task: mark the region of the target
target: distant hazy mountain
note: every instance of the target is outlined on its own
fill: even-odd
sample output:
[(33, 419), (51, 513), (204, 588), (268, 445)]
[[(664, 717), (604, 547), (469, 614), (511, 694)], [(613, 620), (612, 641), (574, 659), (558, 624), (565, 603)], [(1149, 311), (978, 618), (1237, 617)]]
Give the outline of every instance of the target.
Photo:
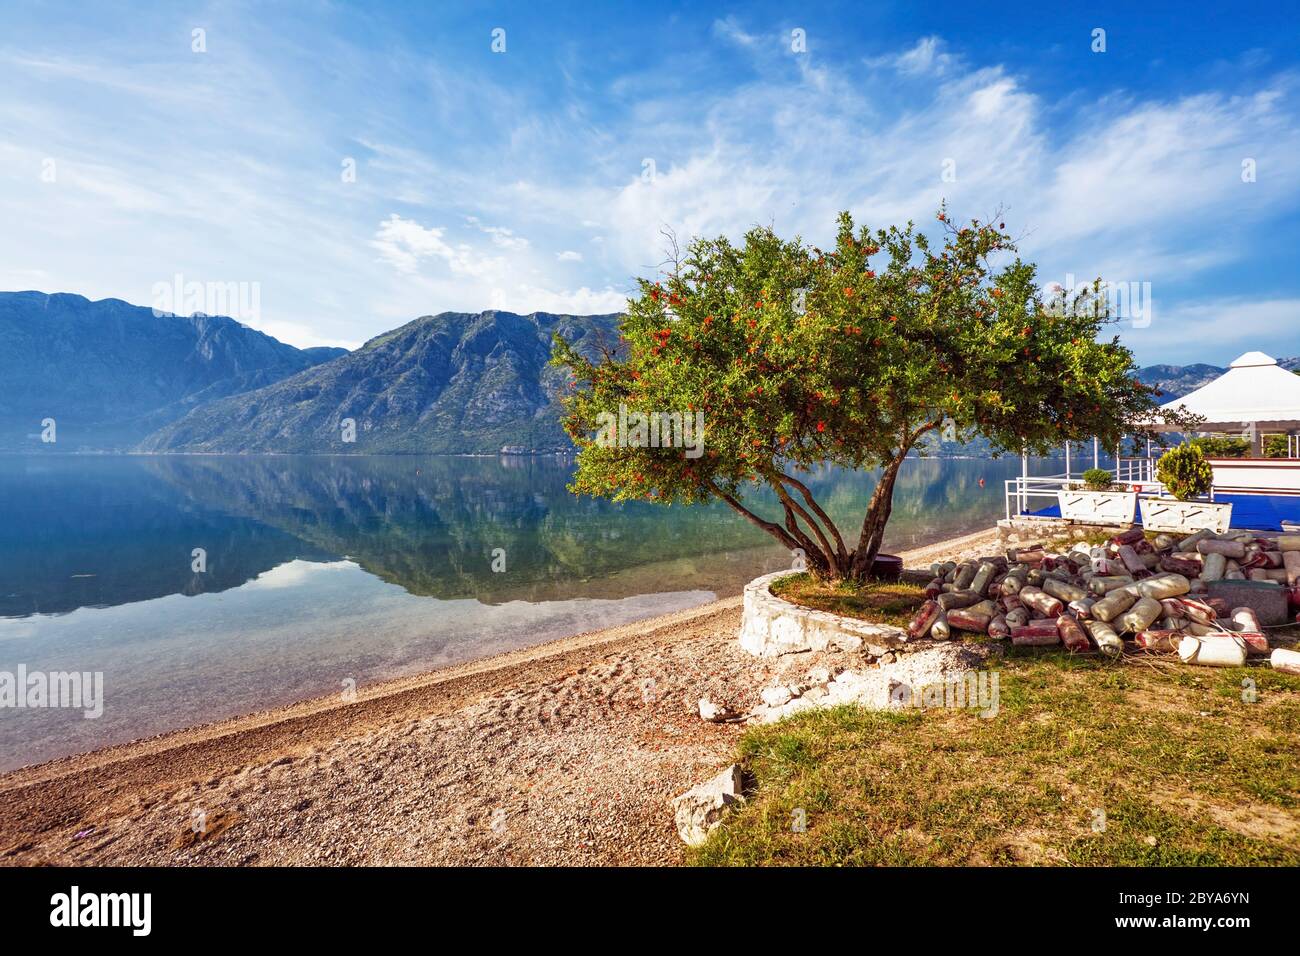
[(369, 341), (357, 351), (262, 388), (204, 404), (150, 436), (140, 447), (150, 451), (328, 453), (496, 453), (509, 446), (525, 451), (565, 450), (572, 446), (559, 425), (556, 399), (564, 374), (547, 366), (554, 331), (591, 349), (599, 336), (615, 341), (618, 315), (579, 316), (489, 311), (476, 314), (450, 313), (422, 317)]
[[(224, 317), (155, 315), (153, 310), (114, 299), (91, 301), (79, 295), (16, 292), (0, 294), (0, 450), (51, 448), (60, 451), (129, 449), (156, 429), (188, 413), (195, 405), (268, 384), (345, 353), (342, 349), (299, 349)], [(41, 443), (42, 420), (55, 419), (57, 440), (52, 446)]]
[(1196, 364), (1185, 366), (1158, 364), (1141, 369), (1137, 377), (1143, 384), (1156, 386), (1162, 393), (1157, 400), (1164, 402), (1179, 398), (1207, 384), (1225, 372), (1224, 368), (1203, 364)]

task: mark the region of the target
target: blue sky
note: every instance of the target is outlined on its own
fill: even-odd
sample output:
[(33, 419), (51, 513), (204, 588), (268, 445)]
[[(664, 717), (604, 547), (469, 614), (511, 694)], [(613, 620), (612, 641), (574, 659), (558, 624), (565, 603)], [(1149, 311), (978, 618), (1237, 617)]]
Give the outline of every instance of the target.
[[(1141, 363), (1227, 362), (1246, 349), (1300, 355), (1300, 101), (1300, 17), (1286, 5), (1236, 4), (1218, 14), (1178, 5), (1093, 4), (1088, 12), (1051, 12), (1041, 4), (636, 4), (626, 3), (510, 4), (29, 4), (5, 2), (0, 20), (0, 288), (74, 292), (150, 304), (159, 282), (258, 283), (260, 308), (247, 322), (295, 345), (356, 344), (414, 317), (446, 310), (616, 312), (637, 275), (653, 275), (665, 254), (664, 228), (679, 235), (739, 233), (756, 222), (825, 242), (840, 208), (873, 225), (932, 218), (943, 198), (957, 217), (984, 217), (998, 209), (1045, 282), (1093, 278), (1150, 285), (1151, 318), (1118, 327)], [(1092, 52), (1094, 28), (1105, 29), (1105, 53)], [(493, 30), (505, 30), (505, 52), (493, 52)], [(792, 50), (793, 30), (804, 30), (806, 52)], [(1254, 160), (1255, 182), (1242, 182), (1244, 160)], [(194, 52), (194, 29), (203, 29), (205, 52)]]

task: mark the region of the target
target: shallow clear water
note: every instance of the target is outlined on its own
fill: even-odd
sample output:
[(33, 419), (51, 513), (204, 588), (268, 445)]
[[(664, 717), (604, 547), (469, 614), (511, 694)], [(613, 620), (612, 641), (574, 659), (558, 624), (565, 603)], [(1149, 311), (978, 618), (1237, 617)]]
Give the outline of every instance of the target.
[[(789, 565), (787, 553), (724, 506), (674, 508), (576, 498), (565, 489), (573, 464), (557, 459), (378, 457), (0, 457), (0, 672), (103, 672), (103, 714), (88, 720), (80, 709), (0, 707), (0, 770), (307, 698), (467, 660), (696, 605), (739, 590), (753, 576)], [(986, 527), (1002, 514), (1002, 479), (1020, 473), (1018, 460), (909, 460), (900, 474), (886, 548), (897, 551)], [(846, 533), (858, 523), (875, 476), (825, 472), (810, 483)], [(207, 555), (203, 572), (192, 569), (197, 547)]]

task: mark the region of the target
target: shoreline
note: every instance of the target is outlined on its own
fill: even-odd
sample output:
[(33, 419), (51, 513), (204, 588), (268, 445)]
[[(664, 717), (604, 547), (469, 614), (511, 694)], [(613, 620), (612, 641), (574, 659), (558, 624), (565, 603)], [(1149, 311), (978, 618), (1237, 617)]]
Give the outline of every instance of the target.
[[(335, 694), (57, 759), (0, 775), (0, 864), (161, 862), (161, 864), (334, 863), (672, 863), (681, 856), (670, 815), (662, 808), (730, 752), (740, 729), (701, 721), (692, 707), (705, 692), (729, 697), (751, 695), (753, 670), (772, 670), (774, 662), (752, 659), (739, 650), (735, 638), (742, 599), (737, 595), (684, 610), (358, 688), (352, 701)], [(639, 812), (611, 805), (600, 817), (605, 838), (551, 845), (555, 827), (533, 827), (530, 822), (558, 811), (565, 820), (589, 817), (589, 802), (580, 790), (611, 785), (610, 767), (624, 763), (655, 779), (634, 796)], [(364, 850), (276, 836), (287, 823), (318, 806), (333, 826), (365, 833), (366, 822), (352, 818), (375, 807), (393, 811), (382, 827), (385, 838)], [(459, 822), (424, 821), (430, 833), (414, 848), (403, 843), (403, 828), (386, 825), (430, 808), (417, 800), (409, 805), (403, 782), (423, 775), (427, 793), (446, 791)], [(906, 565), (924, 564), (963, 549), (987, 549), (997, 538), (990, 529), (903, 552)], [(502, 840), (496, 816), (529, 818), (527, 839)], [(326, 770), (361, 772), (361, 785), (345, 789), (354, 802), (339, 798)], [(221, 820), (195, 837), (188, 818), (201, 804), (208, 820)], [(503, 766), (523, 757), (522, 778)], [(415, 773), (390, 773), (395, 762)]]

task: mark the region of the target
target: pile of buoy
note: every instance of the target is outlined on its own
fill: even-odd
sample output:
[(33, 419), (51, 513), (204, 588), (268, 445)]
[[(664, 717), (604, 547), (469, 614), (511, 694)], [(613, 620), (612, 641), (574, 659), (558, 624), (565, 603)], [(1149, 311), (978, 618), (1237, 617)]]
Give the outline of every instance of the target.
[(1185, 663), (1212, 666), (1243, 666), (1249, 657), (1268, 657), (1273, 668), (1300, 675), (1300, 651), (1272, 646), (1255, 610), (1247, 606), (1229, 607), (1225, 600), (1208, 594), (1211, 581), (1249, 580), (1269, 582), (1285, 592), (1292, 614), (1300, 603), (1300, 534), (1263, 536), (1248, 532), (1215, 533), (1205, 529), (1181, 540), (1169, 535), (1147, 536), (1136, 526), (1099, 545), (1076, 544), (1063, 553), (1051, 553), (1040, 545), (974, 561), (936, 563), (930, 567), (934, 577), (925, 588), (926, 600), (908, 626), (909, 638), (951, 639), (955, 631), (986, 635), (1028, 646), (1063, 645), (1072, 652), (1098, 651), (1114, 657), (1123, 653), (1129, 639), (1135, 648), (1152, 653), (1175, 653)]

